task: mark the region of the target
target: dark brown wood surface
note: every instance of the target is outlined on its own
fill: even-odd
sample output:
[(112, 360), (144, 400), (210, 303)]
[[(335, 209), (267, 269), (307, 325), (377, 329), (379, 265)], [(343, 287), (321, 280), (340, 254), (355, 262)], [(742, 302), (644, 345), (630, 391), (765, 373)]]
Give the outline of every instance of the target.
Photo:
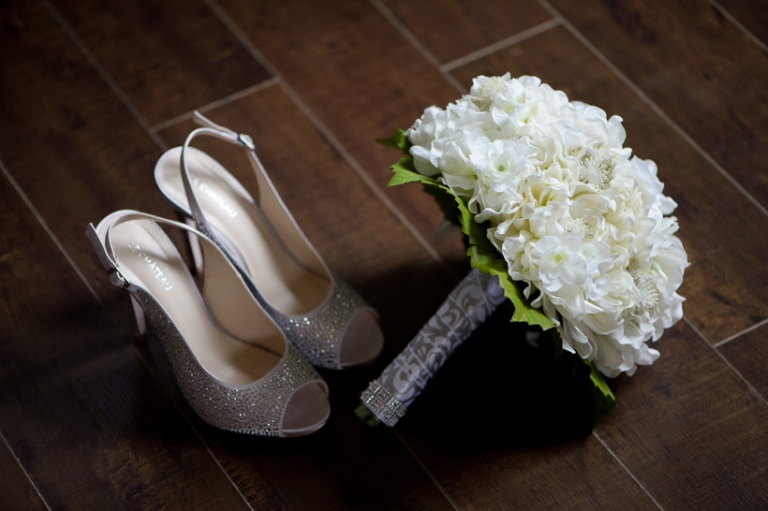
[[(768, 41), (763, 8), (745, 0), (671, 2), (540, 0), (469, 2), (456, 0), (258, 1), (231, 0), (110, 2), (55, 0), (0, 2), (0, 461), (0, 509), (297, 509), (451, 509), (768, 510), (768, 167)], [(498, 314), (458, 350), (396, 429), (364, 427), (353, 414), (360, 392), (410, 340), (468, 268), (459, 239), (435, 237), (441, 212), (418, 186), (385, 188), (396, 153), (373, 142), (411, 124), (428, 105), (444, 105), (466, 92), (474, 75), (535, 74), (559, 90), (624, 118), (628, 144), (639, 157), (656, 160), (666, 193), (677, 201), (681, 235), (692, 264), (683, 285), (685, 318), (657, 344), (662, 356), (656, 364), (610, 382), (619, 402), (589, 434), (572, 392), (558, 387), (550, 364), (519, 341), (523, 333)], [(322, 371), (331, 388), (332, 419), (319, 433), (300, 439), (268, 439), (224, 433), (202, 423), (185, 403), (153, 334), (145, 345), (133, 343), (128, 298), (110, 284), (83, 235), (86, 225), (117, 209), (133, 208), (165, 216), (173, 214), (154, 186), (153, 165), (165, 149), (179, 144), (192, 127), (190, 111), (200, 108), (215, 121), (253, 136), (260, 155), (283, 198), (323, 257), (381, 312), (385, 351), (373, 366), (346, 372)], [(199, 146), (216, 155), (248, 186), (254, 183), (239, 149), (206, 140)]]
[(31, 511), (41, 511), (47, 508), (27, 475), (14, 457), (7, 445), (3, 442), (3, 447), (0, 451), (0, 476), (4, 482), (0, 490), (0, 500), (7, 509), (25, 509)]

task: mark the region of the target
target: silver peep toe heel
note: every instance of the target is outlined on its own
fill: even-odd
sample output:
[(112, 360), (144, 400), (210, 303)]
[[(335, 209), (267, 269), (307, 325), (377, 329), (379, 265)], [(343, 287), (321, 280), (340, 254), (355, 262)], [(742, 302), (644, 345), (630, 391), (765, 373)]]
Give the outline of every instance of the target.
[[(220, 429), (255, 435), (288, 437), (307, 435), (321, 428), (329, 417), (328, 387), (253, 298), (240, 275), (223, 252), (203, 234), (186, 225), (135, 211), (125, 210), (110, 214), (96, 226), (88, 225), (87, 235), (114, 284), (128, 291), (136, 312), (139, 335), (146, 326), (145, 314), (169, 359), (179, 387), (192, 408), (204, 421)], [(180, 255), (158, 224), (166, 224), (182, 229), (197, 239), (205, 261), (203, 290), (201, 294)]]
[[(205, 126), (190, 133), (183, 146), (170, 149), (159, 160), (155, 169), (155, 178), (160, 190), (183, 220), (195, 226), (220, 245), (242, 273), (245, 281), (255, 298), (312, 364), (324, 368), (341, 369), (369, 364), (377, 358), (383, 347), (383, 336), (378, 323), (378, 314), (349, 286), (330, 270), (300, 229), (277, 192), (256, 154), (251, 138), (216, 125), (195, 111), (195, 120)], [(243, 147), (257, 179), (258, 191), (255, 199), (222, 165), (207, 154), (189, 145), (197, 136), (210, 136)], [(196, 267), (200, 265), (200, 253), (195, 240), (190, 240)]]

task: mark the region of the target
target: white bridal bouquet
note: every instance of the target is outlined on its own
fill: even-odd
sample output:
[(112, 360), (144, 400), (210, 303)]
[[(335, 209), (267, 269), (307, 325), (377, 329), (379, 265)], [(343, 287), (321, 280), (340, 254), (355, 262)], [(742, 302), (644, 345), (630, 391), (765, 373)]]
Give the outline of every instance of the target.
[[(602, 109), (572, 100), (534, 77), (511, 78), (509, 74), (499, 77), (476, 77), (469, 94), (444, 108), (430, 106), (408, 131), (398, 131), (387, 143), (404, 151), (405, 155), (393, 168), (392, 185), (419, 181), (443, 199), (443, 211), (453, 211), (467, 239), (473, 272), (468, 278), (482, 289), (482, 300), (447, 300), (442, 312), (459, 307), (462, 317), (478, 314), (478, 304), (486, 305), (469, 329), (457, 334), (456, 321), (434, 325), (439, 312), (398, 359), (363, 393), (363, 403), (383, 422), (393, 425), (437, 369), (433, 355), (443, 359), (501, 302), (510, 299), (515, 309), (513, 319), (548, 329), (555, 327), (562, 341), (562, 349), (578, 355), (604, 375), (633, 374), (639, 365), (651, 365), (660, 353), (648, 345), (682, 317), (682, 297), (677, 292), (689, 262), (681, 242), (675, 235), (679, 225), (671, 215), (677, 204), (663, 194), (655, 162), (638, 158), (624, 144), (625, 133), (620, 116), (608, 117)], [(439, 350), (434, 342), (423, 344), (425, 339), (444, 339)], [(595, 372), (596, 385), (605, 386)]]

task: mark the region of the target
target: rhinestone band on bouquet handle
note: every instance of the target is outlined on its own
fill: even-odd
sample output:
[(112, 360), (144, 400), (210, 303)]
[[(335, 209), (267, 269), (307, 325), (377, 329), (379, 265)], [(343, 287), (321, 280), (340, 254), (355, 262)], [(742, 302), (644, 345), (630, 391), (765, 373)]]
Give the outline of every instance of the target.
[(633, 375), (638, 365), (651, 365), (660, 353), (647, 345), (682, 318), (682, 297), (677, 293), (688, 265), (686, 252), (676, 234), (675, 202), (663, 194), (655, 163), (633, 155), (631, 148), (623, 146), (626, 135), (619, 116), (608, 117), (602, 109), (572, 100), (534, 77), (511, 78), (508, 74), (500, 77), (476, 77), (469, 94), (444, 108), (430, 106), (411, 128), (380, 142), (403, 151), (403, 157), (390, 169), (395, 173), (388, 186), (418, 182), (437, 200), (448, 220), (457, 223), (465, 236), (472, 270), (406, 348), (361, 395), (362, 404), (357, 413), (365, 422), (394, 425), (453, 351), (500, 305), (509, 299), (514, 309), (512, 320), (547, 330), (555, 327), (564, 350), (575, 354), (591, 366), (591, 381), (599, 398), (612, 403), (616, 400), (601, 376)]

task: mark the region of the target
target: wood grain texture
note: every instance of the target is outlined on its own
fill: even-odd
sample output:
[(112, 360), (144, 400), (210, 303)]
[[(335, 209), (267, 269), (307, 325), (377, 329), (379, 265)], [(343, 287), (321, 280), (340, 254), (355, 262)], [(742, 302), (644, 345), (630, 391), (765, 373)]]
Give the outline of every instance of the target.
[[(106, 311), (96, 304), (24, 204), (17, 198), (4, 200), (4, 268), (17, 272), (2, 279), (6, 310), (2, 339), (9, 341), (3, 359), (7, 365), (4, 377), (3, 431), (50, 502), (85, 509), (101, 509), (170, 506), (243, 507), (245, 503), (172, 404), (158, 395), (154, 380), (128, 344), (130, 306), (126, 297), (117, 293), (98, 264), (84, 235), (86, 224), (121, 206), (156, 211), (162, 200), (154, 189), (151, 168), (160, 152), (39, 3), (10, 2), (2, 7), (3, 48), (13, 48), (0, 56), (2, 97), (6, 105), (5, 122), (0, 130), (0, 158), (92, 284), (103, 295), (109, 311), (121, 321), (120, 328), (108, 321)], [(36, 144), (19, 144), (19, 140), (33, 140)]]
[(666, 334), (663, 356), (648, 370), (638, 372), (631, 378), (622, 378), (614, 383), (618, 399), (617, 407), (595, 430), (664, 509), (696, 509), (761, 510), (768, 506), (768, 439), (761, 429), (768, 419), (768, 407), (763, 399), (749, 392), (745, 384), (716, 353), (685, 324), (681, 323)]
[[(4, 177), (0, 182), (0, 221), (4, 225), (0, 238), (2, 297), (0, 316), (0, 430), (47, 502), (56, 508), (87, 510), (152, 508), (187, 509), (197, 505), (211, 509), (248, 509), (244, 501), (170, 400), (157, 391), (155, 381), (130, 344), (116, 331), (100, 304), (96, 302), (33, 216), (18, 214), (27, 208)], [(47, 271), (39, 270), (42, 262)]]
[(45, 503), (41, 499), (39, 495), (11, 452), (8, 449), (6, 444), (0, 438), (0, 505), (5, 509), (22, 509), (32, 511), (43, 511), (47, 509)]
[[(114, 295), (114, 289), (95, 258), (84, 234), (88, 222), (96, 222), (114, 210), (128, 208), (166, 215), (161, 196), (155, 190), (152, 169), (160, 151), (42, 5), (36, 3), (8, 2), (1, 7), (0, 46), (11, 50), (0, 52), (0, 96), (5, 104), (4, 121), (0, 127), (0, 157), (94, 289), (106, 296)], [(121, 327), (129, 325), (129, 306), (122, 302), (115, 311)]]
[(768, 343), (766, 339), (768, 332), (768, 328), (764, 325), (738, 337), (717, 348), (735, 368), (760, 394), (764, 400), (768, 400)]
[(384, 4), (392, 11), (441, 64), (447, 64), (459, 58), (516, 35), (553, 18), (536, 0), (519, 0), (515, 2), (500, 0), (487, 1), (439, 0), (427, 0), (416, 2), (405, 0), (383, 0)]
[[(381, 313), (386, 337), (400, 349), (420, 327), (455, 283), (399, 221), (360, 176), (323, 137), (280, 87), (273, 86), (204, 114), (213, 121), (251, 136), (257, 147), (257, 153), (287, 206), (326, 262), (359, 291)], [(195, 138), (194, 145), (213, 155), (255, 195), (256, 181), (243, 149), (211, 138)], [(158, 132), (170, 147), (181, 144), (195, 125), (190, 121)], [(409, 293), (411, 282), (406, 277), (416, 277), (421, 270), (431, 286), (418, 296)], [(412, 312), (415, 317), (400, 314), (402, 307)]]
[[(388, 167), (400, 159), (397, 151), (375, 144), (376, 139), (388, 137), (398, 128), (407, 129), (428, 105), (451, 101), (458, 93), (378, 11), (367, 2), (349, 2), (338, 0), (322, 3), (310, 3), (299, 0), (246, 3), (235, 0), (225, 0), (220, 3), (240, 28), (303, 101), (377, 184), (383, 187), (391, 177)], [(416, 187), (398, 187), (386, 190), (387, 195), (426, 239), (431, 241), (442, 219), (439, 208)], [(467, 259), (459, 241), (449, 240), (436, 246), (442, 256), (456, 269)]]
[[(258, 504), (250, 482), (254, 473), (264, 477), (292, 509), (450, 509), (448, 503), (410, 453), (390, 430), (369, 431), (354, 415), (360, 393), (383, 368), (382, 363), (393, 358), (431, 314), (454, 282), (403, 226), (359, 176), (324, 139), (279, 86), (273, 86), (206, 113), (210, 120), (253, 137), (259, 156), (288, 207), (327, 263), (348, 281), (379, 311), (386, 341), (385, 352), (375, 366), (353, 371), (322, 371), (331, 389), (332, 416), (319, 434), (292, 443), (219, 434), (206, 428), (203, 436), (254, 507)], [(214, 139), (198, 138), (194, 144), (219, 160), (255, 195), (257, 186), (243, 149)], [(170, 146), (182, 143), (194, 125), (189, 121), (159, 133)], [(412, 292), (414, 281), (429, 287), (417, 296)]]
[(159, 2), (149, 1), (110, 3), (95, 1), (54, 0), (54, 4), (84, 43), (150, 125), (155, 125), (190, 111), (196, 107), (240, 91), (269, 78), (269, 74), (256, 62), (202, 2), (167, 1)]
[(552, 0), (552, 4), (642, 91), (764, 206), (768, 206), (768, 175), (765, 164), (768, 159), (768, 146), (763, 142), (768, 135), (768, 61), (764, 51), (709, 3), (696, 0), (676, 2), (580, 2), (569, 0)]
[(534, 74), (556, 89), (564, 90), (572, 100), (584, 101), (601, 107), (610, 115), (621, 115), (628, 136), (625, 145), (632, 148), (638, 157), (654, 160), (658, 166), (660, 179), (666, 184), (664, 192), (679, 204), (675, 212), (680, 224), (678, 235), (684, 243), (691, 265), (687, 270), (681, 292), (687, 299), (684, 308), (685, 314), (713, 344), (737, 333), (768, 317), (768, 289), (751, 283), (768, 281), (768, 270), (761, 255), (768, 249), (768, 241), (761, 233), (768, 231), (768, 220), (673, 130), (585, 48), (579, 44), (564, 28), (556, 28), (538, 37), (535, 42), (525, 42), (456, 70), (455, 74), (462, 83), (470, 83), (471, 77), (481, 74), (493, 75), (509, 71), (514, 75)]
[(718, 0), (715, 2), (710, 2), (718, 5), (727, 13), (731, 16), (764, 45), (768, 45), (768, 13), (765, 8), (749, 0)]
[(592, 424), (588, 404), (591, 392), (584, 379), (573, 378), (575, 367), (555, 358), (554, 350), (534, 349), (525, 342), (525, 329), (509, 323), (510, 310), (501, 310), (489, 320), (459, 348), (398, 425), (401, 434), (460, 509), (480, 510), (497, 509), (543, 510), (547, 509), (656, 510), (654, 502), (593, 435), (588, 437)]

